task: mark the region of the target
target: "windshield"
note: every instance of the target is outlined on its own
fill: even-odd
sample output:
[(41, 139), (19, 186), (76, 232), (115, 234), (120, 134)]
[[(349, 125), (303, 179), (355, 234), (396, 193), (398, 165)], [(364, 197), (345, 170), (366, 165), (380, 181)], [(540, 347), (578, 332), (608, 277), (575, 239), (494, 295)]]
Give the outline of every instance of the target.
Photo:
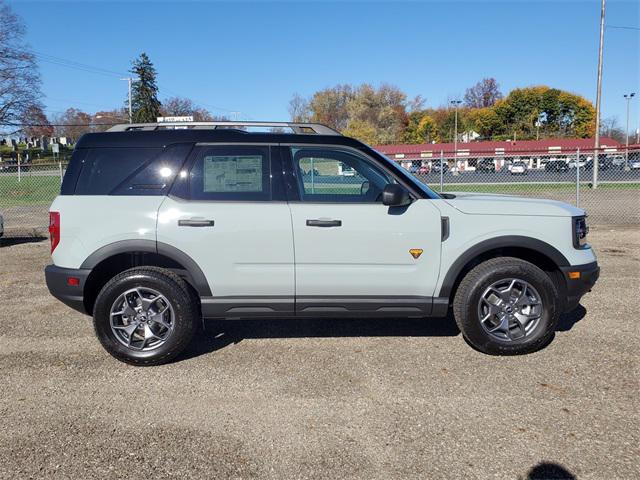
[(424, 192), (427, 197), (433, 199), (437, 199), (442, 198), (439, 194), (434, 191), (405, 169), (398, 165), (397, 163), (375, 149), (371, 149), (378, 155), (384, 159), (395, 172), (410, 182), (417, 187), (420, 191)]

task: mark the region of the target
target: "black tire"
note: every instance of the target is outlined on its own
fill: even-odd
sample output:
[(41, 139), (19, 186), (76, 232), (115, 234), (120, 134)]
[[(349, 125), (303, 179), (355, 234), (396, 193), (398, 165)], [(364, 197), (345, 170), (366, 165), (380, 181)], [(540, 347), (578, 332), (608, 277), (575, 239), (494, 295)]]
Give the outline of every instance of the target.
[[(516, 355), (534, 352), (547, 345), (553, 338), (559, 317), (558, 295), (556, 287), (546, 273), (531, 263), (517, 258), (509, 257), (502, 257), (488, 260), (478, 265), (466, 274), (459, 286), (454, 299), (453, 308), (455, 320), (465, 339), (475, 348), (484, 353), (495, 355)], [(543, 311), (536, 327), (530, 334), (519, 339), (504, 341), (497, 339), (485, 331), (480, 322), (478, 307), (482, 295), (487, 288), (496, 282), (511, 278), (517, 278), (525, 281), (535, 288), (541, 297)]]
[[(104, 286), (98, 295), (94, 308), (93, 322), (96, 334), (103, 347), (115, 358), (126, 363), (139, 366), (148, 366), (157, 365), (169, 362), (187, 348), (200, 324), (200, 317), (197, 299), (186, 283), (179, 276), (172, 272), (161, 268), (153, 267), (139, 267), (127, 270), (115, 276)], [(110, 325), (110, 310), (116, 299), (126, 291), (136, 287), (150, 288), (165, 296), (173, 308), (174, 314), (174, 324), (172, 332), (164, 343), (151, 350), (136, 350), (123, 345), (116, 337)]]

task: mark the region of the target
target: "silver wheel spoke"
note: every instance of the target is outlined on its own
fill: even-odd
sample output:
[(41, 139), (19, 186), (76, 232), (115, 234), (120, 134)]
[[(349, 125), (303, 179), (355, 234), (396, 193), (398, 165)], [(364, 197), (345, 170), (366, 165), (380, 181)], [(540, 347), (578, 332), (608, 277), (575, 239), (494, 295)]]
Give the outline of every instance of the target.
[(174, 330), (175, 318), (173, 307), (164, 295), (154, 290), (144, 287), (137, 287), (123, 293), (112, 305), (110, 316), (110, 320), (112, 331), (118, 341), (125, 346), (138, 351), (155, 349), (165, 343)]
[(127, 335), (129, 337), (133, 336), (132, 335), (138, 327), (138, 325), (136, 324), (131, 324), (127, 325), (114, 325), (113, 328), (116, 329), (124, 331)]
[(478, 318), (483, 328), (488, 334), (501, 341), (511, 341), (523, 338), (531, 334), (536, 328), (540, 321), (543, 311), (543, 304), (537, 291), (526, 281), (514, 278), (507, 278), (496, 282), (486, 288), (478, 303)]
[(502, 332), (506, 334), (509, 332), (509, 318), (505, 315), (501, 320), (498, 326), (495, 327), (489, 330), (489, 333), (500, 332)]
[(150, 319), (151, 320), (156, 323), (166, 328), (171, 328), (171, 324), (166, 321), (164, 317), (164, 313), (158, 313), (158, 314), (151, 316)]

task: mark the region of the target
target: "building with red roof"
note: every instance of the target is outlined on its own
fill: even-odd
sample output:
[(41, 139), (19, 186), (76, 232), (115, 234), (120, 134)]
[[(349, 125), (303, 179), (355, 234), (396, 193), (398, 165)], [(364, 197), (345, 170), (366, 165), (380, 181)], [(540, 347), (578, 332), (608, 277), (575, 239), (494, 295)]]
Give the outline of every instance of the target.
[[(381, 145), (374, 148), (407, 168), (412, 165), (427, 165), (434, 161), (438, 161), (441, 156), (450, 163), (453, 159), (461, 169), (474, 169), (478, 158), (492, 158), (496, 160), (496, 165), (499, 169), (508, 158), (515, 157), (529, 163), (530, 168), (539, 168), (541, 164), (550, 159), (556, 159), (569, 160), (579, 150), (587, 155), (592, 155), (594, 148), (594, 138), (561, 138), (553, 139), (510, 141), (484, 141), (463, 143), (459, 142), (457, 146), (453, 143), (414, 144), (395, 144)], [(601, 151), (608, 154), (622, 154), (625, 146), (610, 137), (601, 137), (600, 142)]]

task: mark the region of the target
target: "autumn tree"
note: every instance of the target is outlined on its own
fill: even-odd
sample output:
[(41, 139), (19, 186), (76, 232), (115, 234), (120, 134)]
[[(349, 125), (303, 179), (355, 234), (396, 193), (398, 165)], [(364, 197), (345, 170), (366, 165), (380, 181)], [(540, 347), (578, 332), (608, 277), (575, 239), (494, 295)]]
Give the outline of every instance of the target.
[(43, 96), (40, 91), (40, 78), (34, 55), (24, 40), (25, 28), (21, 20), (4, 1), (0, 0), (0, 131), (9, 127), (14, 131), (17, 124), (28, 123), (27, 114), (34, 114), (34, 107), (41, 107), (39, 99)]
[(475, 84), (474, 86), (467, 89), (464, 96), (464, 103), (466, 107), (473, 108), (482, 108), (489, 107), (495, 104), (499, 99), (503, 98), (498, 82), (493, 78), (485, 78)]
[(117, 109), (96, 112), (92, 117), (92, 126), (87, 128), (91, 131), (100, 132), (108, 130), (112, 126), (116, 124), (129, 123), (128, 112), (127, 108), (121, 108)]
[(27, 137), (49, 137), (53, 136), (54, 129), (41, 107), (37, 105), (33, 105), (28, 108), (23, 117), (23, 122), (29, 126), (24, 127), (24, 132)]
[(160, 109), (161, 115), (164, 116), (192, 116), (194, 121), (199, 122), (203, 122), (219, 120), (224, 120), (227, 118), (213, 115), (206, 109), (196, 104), (190, 99), (182, 97), (173, 97), (164, 101)]
[(289, 103), (288, 110), (290, 117), (291, 121), (296, 122), (305, 122), (309, 121), (311, 115), (309, 101), (296, 92), (291, 99)]
[(157, 97), (158, 93), (158, 89), (156, 79), (157, 74), (155, 68), (146, 53), (142, 53), (139, 58), (132, 62), (132, 69), (129, 71), (136, 76), (132, 84), (132, 118), (134, 123), (142, 123), (155, 122), (160, 115), (160, 110), (161, 104)]
[(410, 144), (432, 143), (439, 141), (437, 124), (431, 114), (431, 111), (417, 110), (409, 113), (408, 116), (408, 121), (402, 137), (402, 142)]
[(311, 121), (324, 124), (339, 131), (343, 130), (348, 126), (349, 116), (347, 109), (347, 104), (354, 96), (354, 90), (352, 86), (348, 85), (335, 85), (337, 86), (318, 91), (314, 94), (309, 102), (310, 118)]
[(395, 86), (384, 84), (378, 87), (367, 84), (357, 86), (345, 85), (338, 85), (318, 91), (308, 101), (296, 94), (290, 101), (289, 110), (292, 119), (300, 121), (311, 121), (325, 124), (337, 130), (371, 144), (393, 143), (401, 141), (407, 120), (407, 109), (422, 104), (422, 100), (418, 98), (407, 102), (407, 95)]
[(578, 95), (545, 86), (530, 87), (515, 89), (506, 97), (495, 104), (493, 108), (504, 126), (504, 133), (509, 137), (515, 137), (519, 139), (529, 139), (536, 138), (537, 132), (542, 136), (587, 138), (592, 136), (595, 132), (595, 110), (591, 102)]
[(93, 129), (93, 118), (90, 114), (75, 108), (69, 108), (63, 113), (53, 117), (54, 129), (55, 136), (66, 137), (75, 142), (85, 133), (90, 133)]

